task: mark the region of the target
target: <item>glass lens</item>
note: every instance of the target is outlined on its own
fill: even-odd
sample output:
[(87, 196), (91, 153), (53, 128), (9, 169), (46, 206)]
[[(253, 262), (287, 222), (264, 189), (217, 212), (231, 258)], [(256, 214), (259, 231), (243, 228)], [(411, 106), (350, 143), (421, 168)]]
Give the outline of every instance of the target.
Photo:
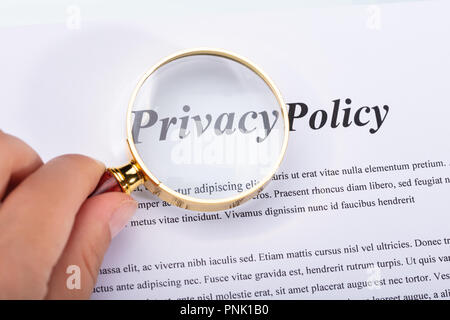
[(243, 64), (225, 57), (203, 54), (179, 58), (160, 67), (145, 80), (138, 92), (132, 106), (131, 119), (132, 136), (139, 156), (147, 168), (159, 181), (178, 193), (200, 199), (219, 199), (232, 197), (253, 188), (256, 184), (271, 174), (278, 162), (282, 148), (284, 136), (284, 121), (278, 101), (270, 88), (260, 76)]

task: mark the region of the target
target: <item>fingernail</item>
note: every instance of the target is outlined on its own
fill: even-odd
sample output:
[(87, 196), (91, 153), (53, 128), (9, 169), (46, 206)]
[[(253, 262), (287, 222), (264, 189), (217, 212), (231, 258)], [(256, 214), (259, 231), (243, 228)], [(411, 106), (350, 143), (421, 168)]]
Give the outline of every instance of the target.
[(137, 202), (133, 200), (127, 200), (122, 202), (120, 206), (114, 211), (110, 218), (109, 224), (111, 236), (113, 238), (123, 229), (130, 219), (134, 214), (137, 208)]

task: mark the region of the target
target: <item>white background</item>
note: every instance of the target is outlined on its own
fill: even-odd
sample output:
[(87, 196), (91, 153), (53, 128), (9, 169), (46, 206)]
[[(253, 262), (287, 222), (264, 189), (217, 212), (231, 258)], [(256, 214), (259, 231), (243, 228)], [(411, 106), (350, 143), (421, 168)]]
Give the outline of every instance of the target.
[[(141, 74), (162, 57), (179, 49), (201, 46), (221, 47), (249, 57), (269, 74), (278, 85), (287, 102), (306, 102), (312, 111), (322, 108), (331, 112), (333, 99), (351, 98), (355, 107), (389, 104), (390, 112), (378, 133), (370, 135), (367, 127), (310, 130), (305, 119), (296, 121), (282, 171), (348, 167), (352, 165), (384, 164), (449, 159), (448, 93), (450, 68), (448, 39), (450, 27), (447, 1), (423, 1), (377, 5), (331, 6), (324, 2), (314, 7), (309, 1), (299, 5), (286, 2), (275, 8), (266, 3), (237, 8), (237, 3), (223, 7), (208, 7), (183, 4), (169, 5), (140, 3), (123, 5), (93, 2), (36, 4), (2, 1), (0, 40), (0, 128), (21, 137), (38, 151), (45, 161), (61, 153), (83, 153), (100, 159), (111, 165), (119, 165), (128, 160), (125, 138), (124, 117), (129, 97)], [(157, 228), (126, 229), (114, 241), (106, 257), (104, 266), (177, 261), (197, 256), (243, 255), (254, 251), (259, 252), (343, 246), (356, 242), (407, 240), (448, 236), (448, 185), (431, 189), (415, 189), (404, 194), (414, 193), (419, 202), (413, 207), (357, 210), (323, 215), (288, 216), (276, 218), (264, 217), (251, 223), (246, 220), (227, 220), (195, 224), (164, 225)], [(164, 289), (159, 292), (133, 292), (95, 297), (167, 298), (225, 289), (216, 286), (209, 288)], [(271, 184), (269, 188), (289, 189), (367, 181), (367, 176), (344, 179), (334, 178)], [(375, 293), (381, 296), (405, 292), (442, 289), (446, 283), (431, 283), (407, 288), (387, 287)], [(374, 293), (366, 291), (326, 293), (308, 298), (366, 298)], [(335, 198), (322, 196), (273, 202), (272, 206), (329, 202)], [(278, 264), (261, 264), (243, 270), (236, 266), (212, 270), (213, 273), (278, 269)], [(185, 210), (172, 209), (137, 212), (137, 218), (151, 215), (156, 217), (185, 215)], [(134, 280), (126, 275), (118, 277), (99, 277), (99, 285)], [(151, 275), (146, 278), (189, 277), (193, 270), (178, 274), (174, 271)], [(410, 253), (415, 255), (442, 254), (449, 251), (420, 249)], [(375, 179), (396, 181), (407, 177), (400, 173), (395, 175), (379, 175)], [(348, 261), (319, 258), (308, 262), (316, 265)], [(420, 172), (417, 176), (445, 175), (449, 170)], [(353, 196), (365, 198), (394, 196), (392, 192)], [(348, 279), (366, 280), (367, 273), (353, 273)], [(239, 210), (256, 209), (261, 203), (252, 201)], [(288, 284), (278, 280), (254, 286), (277, 286)], [(415, 275), (423, 269), (412, 268), (408, 272)], [(239, 284), (233, 283), (230, 288), (239, 289)], [(400, 276), (395, 270), (387, 274)]]

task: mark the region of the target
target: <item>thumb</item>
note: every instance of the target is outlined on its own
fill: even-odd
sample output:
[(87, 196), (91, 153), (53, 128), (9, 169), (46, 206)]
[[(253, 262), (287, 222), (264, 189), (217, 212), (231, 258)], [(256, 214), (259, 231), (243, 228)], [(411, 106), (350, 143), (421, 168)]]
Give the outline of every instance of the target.
[(47, 299), (88, 299), (91, 295), (97, 279), (98, 271), (101, 265), (103, 258), (112, 238), (123, 228), (134, 213), (137, 207), (137, 203), (129, 196), (123, 193), (115, 192), (109, 192), (87, 199), (78, 212), (70, 237), (62, 254), (53, 270), (48, 287)]

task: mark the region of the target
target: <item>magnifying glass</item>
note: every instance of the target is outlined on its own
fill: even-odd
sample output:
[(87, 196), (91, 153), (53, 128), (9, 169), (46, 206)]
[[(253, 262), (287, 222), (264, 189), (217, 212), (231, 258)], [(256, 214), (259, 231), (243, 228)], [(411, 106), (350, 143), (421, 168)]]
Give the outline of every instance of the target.
[(126, 166), (107, 169), (94, 194), (115, 190), (130, 193), (142, 183), (151, 192), (170, 204), (186, 209), (198, 211), (218, 211), (235, 207), (256, 196), (272, 178), (282, 161), (286, 150), (289, 130), (286, 106), (277, 87), (263, 71), (245, 58), (226, 51), (215, 49), (194, 49), (179, 52), (162, 60), (145, 73), (132, 94), (127, 110), (127, 140), (132, 159)]

